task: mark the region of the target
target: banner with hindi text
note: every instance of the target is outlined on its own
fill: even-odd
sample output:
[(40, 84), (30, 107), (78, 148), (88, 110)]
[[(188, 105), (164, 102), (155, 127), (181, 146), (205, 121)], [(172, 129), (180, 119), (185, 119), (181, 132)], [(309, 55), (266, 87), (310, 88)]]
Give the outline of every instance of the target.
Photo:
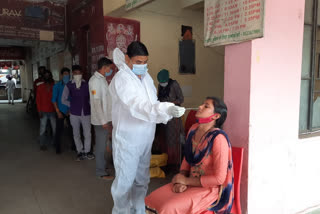
[(205, 0), (205, 36), (205, 40), (204, 42), (205, 46), (215, 46), (224, 45), (246, 41), (251, 40), (257, 38), (263, 37), (264, 21), (264, 0)]

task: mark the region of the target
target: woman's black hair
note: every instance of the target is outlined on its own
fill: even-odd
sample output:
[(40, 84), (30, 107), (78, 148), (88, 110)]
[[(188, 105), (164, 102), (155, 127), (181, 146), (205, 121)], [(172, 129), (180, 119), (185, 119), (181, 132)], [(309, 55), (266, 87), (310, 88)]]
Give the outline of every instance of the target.
[(222, 128), (223, 125), (227, 117), (227, 107), (225, 103), (223, 101), (216, 97), (208, 97), (205, 99), (210, 100), (212, 100), (214, 108), (214, 112), (212, 113), (216, 113), (220, 114), (220, 118), (216, 120), (215, 128)]
[(105, 57), (101, 57), (103, 58), (100, 58), (97, 64), (98, 66), (98, 70), (99, 70), (104, 66), (108, 66), (113, 64), (113, 62), (109, 59)]
[(127, 50), (127, 54), (129, 57), (130, 58), (137, 56), (149, 56), (148, 51), (145, 45), (142, 43), (138, 41), (136, 41), (132, 42), (128, 47)]
[(68, 72), (70, 75), (70, 69), (66, 67), (63, 67), (60, 72), (60, 73), (62, 76), (64, 72)]

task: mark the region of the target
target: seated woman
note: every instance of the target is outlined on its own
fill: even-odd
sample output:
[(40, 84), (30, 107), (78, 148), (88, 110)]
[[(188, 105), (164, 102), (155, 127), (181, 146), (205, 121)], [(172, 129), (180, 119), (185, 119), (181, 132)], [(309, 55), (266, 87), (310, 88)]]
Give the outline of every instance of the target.
[(220, 129), (225, 121), (227, 116), (227, 108), (223, 101), (214, 97), (208, 97), (205, 101), (199, 108), (196, 114), (198, 124), (193, 125), (189, 131), (185, 148), (185, 157), (180, 169), (180, 173), (174, 176), (171, 183), (160, 188), (151, 193), (145, 200), (147, 213), (168, 214), (200, 214), (208, 210), (218, 214), (228, 214), (231, 210), (233, 199), (233, 165), (232, 160), (231, 145), (225, 132)]

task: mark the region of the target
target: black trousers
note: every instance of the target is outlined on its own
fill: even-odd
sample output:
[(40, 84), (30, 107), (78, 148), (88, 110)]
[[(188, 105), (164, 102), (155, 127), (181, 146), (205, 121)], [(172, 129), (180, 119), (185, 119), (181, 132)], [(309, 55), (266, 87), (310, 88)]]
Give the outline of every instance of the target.
[[(74, 145), (72, 129), (70, 122), (70, 118), (64, 114), (62, 113), (63, 114), (63, 118), (58, 118), (57, 116), (56, 127), (55, 144), (56, 148), (56, 152), (59, 153), (61, 152), (62, 142), (61, 144), (61, 139), (64, 133), (65, 128), (67, 132), (69, 138), (71, 142), (71, 150), (74, 146)], [(68, 127), (66, 128), (64, 126), (64, 122), (66, 119)]]

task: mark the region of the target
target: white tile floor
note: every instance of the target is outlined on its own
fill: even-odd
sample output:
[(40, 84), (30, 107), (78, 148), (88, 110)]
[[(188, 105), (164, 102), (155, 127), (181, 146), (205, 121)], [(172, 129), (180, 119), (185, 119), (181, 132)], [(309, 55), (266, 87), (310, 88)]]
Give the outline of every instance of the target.
[[(17, 104), (13, 106), (2, 104), (0, 106), (0, 143), (1, 147), (0, 152), (0, 214), (110, 214), (113, 204), (112, 198), (110, 192), (111, 181), (106, 181), (98, 179), (94, 176), (95, 170), (95, 161), (88, 161), (78, 162), (74, 161), (75, 154), (70, 151), (65, 152), (60, 155), (56, 155), (53, 149), (44, 152), (40, 151), (37, 141), (38, 133), (38, 121), (25, 113), (25, 104)], [(168, 180), (160, 179), (152, 179), (150, 185), (150, 191), (165, 184)]]

